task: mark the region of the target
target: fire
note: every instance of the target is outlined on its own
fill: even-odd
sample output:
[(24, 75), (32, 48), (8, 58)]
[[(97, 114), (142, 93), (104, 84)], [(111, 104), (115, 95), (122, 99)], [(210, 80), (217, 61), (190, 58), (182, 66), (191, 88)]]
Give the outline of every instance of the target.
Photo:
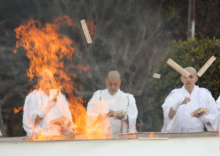
[(16, 114), (22, 110), (23, 110), (23, 107), (17, 107), (19, 108), (14, 108), (14, 114)]
[[(27, 51), (27, 56), (30, 60), (29, 69), (27, 69), (27, 75), (30, 79), (30, 81), (35, 77), (39, 77), (40, 73), (46, 69), (50, 70), (54, 74), (55, 78), (55, 83), (53, 83), (53, 88), (59, 88), (57, 87), (62, 86), (68, 96), (68, 102), (70, 105), (70, 110), (72, 115), (72, 119), (76, 129), (77, 133), (86, 137), (86, 138), (90, 138), (87, 132), (86, 119), (87, 121), (87, 115), (85, 107), (82, 105), (83, 101), (83, 97), (75, 97), (73, 92), (78, 90), (76, 89), (82, 88), (82, 85), (78, 86), (74, 83), (74, 79), (76, 79), (76, 74), (69, 72), (69, 69), (74, 68), (78, 68), (82, 69), (87, 73), (89, 69), (89, 66), (84, 67), (80, 64), (76, 65), (71, 64), (64, 66), (65, 59), (72, 61), (72, 57), (78, 57), (74, 55), (74, 49), (73, 44), (78, 45), (74, 41), (60, 33), (60, 27), (64, 25), (68, 25), (74, 29), (75, 24), (69, 17), (66, 16), (57, 18), (51, 23), (46, 23), (45, 25), (41, 25), (40, 21), (35, 20), (31, 18), (27, 21), (15, 29), (17, 41), (16, 46), (17, 48), (22, 47)], [(44, 136), (43, 131), (38, 134), (33, 136), (32, 140), (42, 140), (46, 138), (48, 141), (48, 137)], [(90, 33), (94, 35), (97, 23), (96, 25), (94, 22), (89, 22), (88, 24), (90, 28)], [(103, 130), (102, 127), (96, 128), (96, 132), (102, 133), (106, 133), (106, 130)], [(33, 88), (37, 89), (40, 87), (36, 84)], [(21, 110), (18, 109), (15, 108), (15, 113)], [(49, 138), (52, 140), (58, 137), (53, 136), (53, 138)], [(14, 53), (16, 53), (18, 49), (14, 49)], [(94, 127), (97, 125), (93, 125), (93, 129)], [(94, 135), (92, 138), (94, 139)]]
[(87, 26), (88, 26), (89, 32), (91, 36), (94, 36), (96, 32), (96, 29), (97, 23), (93, 21), (88, 21), (90, 22), (86, 22)]
[(153, 132), (150, 132), (148, 136), (150, 138), (155, 138), (156, 137), (157, 138), (156, 134), (155, 136)]

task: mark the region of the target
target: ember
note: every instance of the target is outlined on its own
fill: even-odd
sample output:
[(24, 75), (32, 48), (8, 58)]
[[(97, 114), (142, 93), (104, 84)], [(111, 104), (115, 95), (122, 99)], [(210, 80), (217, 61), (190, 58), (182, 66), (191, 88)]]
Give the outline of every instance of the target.
[(23, 107), (17, 107), (19, 108), (14, 108), (14, 114), (16, 114), (22, 110), (23, 110)]
[(153, 132), (150, 132), (148, 136), (150, 138), (155, 138), (153, 137), (157, 138), (156, 134), (155, 136)]

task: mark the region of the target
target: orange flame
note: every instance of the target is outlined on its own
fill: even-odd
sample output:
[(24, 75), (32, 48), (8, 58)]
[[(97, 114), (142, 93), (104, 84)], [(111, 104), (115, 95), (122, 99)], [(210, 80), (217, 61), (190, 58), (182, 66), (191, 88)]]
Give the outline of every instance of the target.
[[(25, 22), (15, 29), (17, 41), (15, 46), (18, 48), (21, 46), (27, 51), (27, 56), (30, 61), (29, 68), (27, 71), (27, 75), (30, 79), (30, 81), (35, 77), (39, 77), (40, 73), (46, 69), (50, 70), (54, 74), (56, 82), (52, 84), (54, 89), (59, 87), (57, 86), (62, 86), (67, 94), (69, 99), (67, 99), (70, 106), (70, 110), (72, 115), (72, 119), (75, 126), (78, 134), (84, 135), (88, 138), (90, 138), (88, 134), (86, 124), (87, 116), (85, 107), (82, 105), (83, 101), (83, 97), (75, 97), (73, 92), (82, 87), (81, 85), (77, 86), (74, 82), (74, 78), (75, 80), (77, 75), (68, 71), (68, 67), (64, 67), (64, 61), (66, 58), (70, 60), (70, 63), (74, 55), (74, 49), (73, 45), (74, 41), (60, 33), (60, 27), (66, 24), (74, 29), (74, 23), (69, 17), (65, 16), (63, 18), (59, 17), (54, 20), (52, 25), (50, 22), (43, 25), (38, 21), (37, 21), (32, 18)], [(84, 67), (81, 65), (76, 65), (70, 64), (69, 67), (82, 68), (86, 73), (89, 69), (89, 66)], [(43, 132), (41, 132), (31, 139), (33, 140), (38, 140), (45, 139), (45, 137), (39, 137), (43, 136)], [(91, 34), (95, 33), (96, 24), (92, 23), (89, 23), (91, 30)], [(102, 133), (107, 132), (100, 128), (96, 132)], [(38, 90), (39, 86), (38, 84), (33, 87)], [(17, 53), (17, 49), (16, 48), (13, 53)], [(94, 136), (91, 138), (95, 139)], [(17, 109), (14, 110), (17, 112)]]
[(23, 110), (23, 107), (17, 107), (19, 108), (14, 108), (14, 114), (16, 114), (22, 110)]
[(150, 132), (148, 136), (149, 138), (153, 138), (156, 137), (157, 138), (156, 134), (155, 136), (153, 132)]
[(94, 36), (96, 32), (96, 29), (97, 23), (93, 21), (88, 21), (90, 22), (86, 22), (87, 26), (88, 26), (89, 32), (91, 36)]

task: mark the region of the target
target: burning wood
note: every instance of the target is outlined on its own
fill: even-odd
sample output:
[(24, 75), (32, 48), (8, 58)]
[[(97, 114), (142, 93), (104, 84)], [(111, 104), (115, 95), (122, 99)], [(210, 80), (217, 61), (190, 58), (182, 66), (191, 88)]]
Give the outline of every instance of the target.
[(81, 23), (84, 34), (86, 38), (88, 44), (91, 44), (92, 42), (91, 36), (90, 36), (87, 25), (86, 24), (85, 19), (84, 19), (80, 21), (82, 22)]
[(199, 71), (197, 74), (200, 78), (211, 65), (216, 59), (216, 57), (212, 56), (203, 66)]
[(178, 72), (182, 75), (186, 77), (187, 77), (191, 74), (189, 72), (184, 69), (179, 65), (171, 59), (168, 59), (167, 64), (169, 65)]
[(161, 75), (161, 74), (154, 73), (153, 77), (159, 79), (160, 79)]

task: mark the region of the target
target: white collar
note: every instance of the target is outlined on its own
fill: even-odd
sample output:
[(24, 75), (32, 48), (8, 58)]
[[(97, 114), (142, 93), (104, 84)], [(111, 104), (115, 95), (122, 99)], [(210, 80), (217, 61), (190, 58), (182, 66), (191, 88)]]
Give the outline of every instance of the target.
[(118, 91), (114, 94), (113, 95), (108, 91), (110, 90), (106, 89), (108, 94), (114, 97), (118, 95), (119, 95), (120, 91), (121, 92), (119, 88)]

